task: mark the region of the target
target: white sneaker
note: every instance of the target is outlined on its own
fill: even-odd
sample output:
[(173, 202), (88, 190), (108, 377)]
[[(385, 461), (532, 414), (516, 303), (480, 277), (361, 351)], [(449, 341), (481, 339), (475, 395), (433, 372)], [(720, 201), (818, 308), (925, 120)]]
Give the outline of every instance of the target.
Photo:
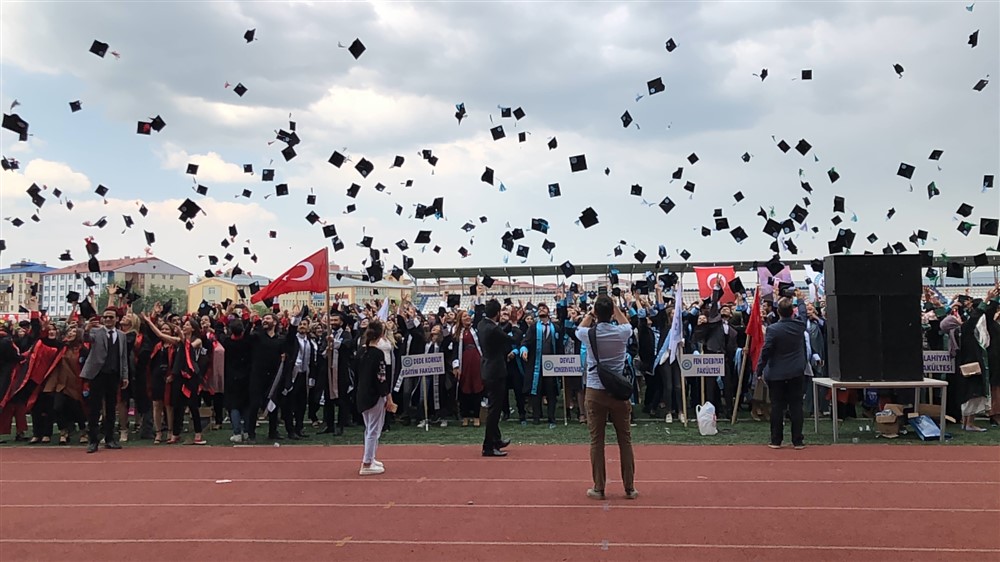
[(366, 467), (362, 466), (359, 472), (360, 476), (373, 475), (378, 475), (384, 473), (385, 471), (384, 467), (378, 466), (373, 463), (370, 467)]
[(233, 435), (231, 436), (230, 437), (230, 441), (233, 443), (242, 443), (243, 439), (243, 435)]
[(375, 459), (373, 459), (372, 462), (372, 466), (373, 466), (384, 469), (384, 464), (379, 461)]
[(440, 423), (440, 427), (443, 428), (447, 428), (448, 426), (448, 421), (446, 420), (442, 420)]
[(685, 423), (687, 422), (685, 414), (681, 414), (679, 417), (681, 423)]
[(665, 418), (665, 422), (669, 424), (673, 423), (673, 417), (671, 413), (667, 413)]
[(242, 434), (242, 440), (245, 441), (249, 439), (249, 434), (245, 432), (243, 433)]
[(422, 429), (427, 428), (428, 424), (427, 420), (422, 420), (417, 424), (417, 428)]

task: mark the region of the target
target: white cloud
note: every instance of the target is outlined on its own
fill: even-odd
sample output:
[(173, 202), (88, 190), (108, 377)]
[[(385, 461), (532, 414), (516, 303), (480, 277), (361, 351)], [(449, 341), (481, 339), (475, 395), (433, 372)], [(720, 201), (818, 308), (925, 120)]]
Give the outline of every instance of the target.
[(166, 143), (160, 152), (162, 167), (185, 174), (188, 164), (195, 164), (199, 166), (196, 178), (199, 182), (216, 182), (231, 183), (245, 181), (245, 176), (241, 165), (227, 162), (216, 152), (210, 152), (206, 154), (191, 154), (171, 143)]

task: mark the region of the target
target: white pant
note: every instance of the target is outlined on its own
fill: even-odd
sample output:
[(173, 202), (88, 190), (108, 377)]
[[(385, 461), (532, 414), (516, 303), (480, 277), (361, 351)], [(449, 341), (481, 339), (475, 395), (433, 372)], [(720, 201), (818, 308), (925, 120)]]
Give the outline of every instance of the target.
[(386, 397), (380, 397), (373, 407), (363, 412), (362, 415), (365, 425), (363, 464), (370, 464), (375, 458), (378, 443), (383, 426), (386, 412), (385, 408), (386, 402)]

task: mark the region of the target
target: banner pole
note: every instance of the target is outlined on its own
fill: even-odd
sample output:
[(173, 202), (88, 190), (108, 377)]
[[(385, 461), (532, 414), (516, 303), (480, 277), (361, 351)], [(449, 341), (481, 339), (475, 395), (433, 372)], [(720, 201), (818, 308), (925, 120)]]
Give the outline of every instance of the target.
[(736, 425), (738, 410), (740, 403), (743, 385), (745, 369), (747, 362), (747, 356), (749, 352), (750, 338), (753, 336), (747, 336), (747, 343), (744, 347), (740, 367), (738, 373), (738, 381), (736, 393), (734, 399), (732, 416), (731, 421), (731, 425)]

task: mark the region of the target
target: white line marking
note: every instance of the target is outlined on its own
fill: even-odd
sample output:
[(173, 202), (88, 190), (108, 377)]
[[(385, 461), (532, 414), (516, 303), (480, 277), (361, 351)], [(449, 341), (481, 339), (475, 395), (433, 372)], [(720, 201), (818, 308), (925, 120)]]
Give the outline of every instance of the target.
[[(632, 505), (616, 505), (614, 510), (657, 510), (680, 511), (696, 510), (721, 511), (846, 511), (972, 513), (1000, 513), (1000, 508), (936, 508), (906, 507), (786, 506), (735, 506), (673, 505)], [(0, 509), (114, 508), (252, 508), (352, 508), (385, 509), (386, 503), (370, 504), (330, 503), (171, 503), (167, 504), (153, 503), (117, 503), (111, 504), (89, 503), (76, 503), (72, 504), (0, 504)], [(393, 508), (428, 509), (578, 509), (595, 510), (602, 507), (598, 504), (460, 504), (413, 504), (391, 502)]]
[[(581, 479), (451, 478), (376, 478), (366, 479), (355, 477), (353, 478), (238, 478), (232, 483), (299, 483), (417, 483), (430, 482), (453, 483), (458, 482), (479, 483), (589, 483), (591, 480)], [(637, 480), (641, 484), (822, 484), (845, 485), (897, 484), (908, 485), (920, 484), (931, 485), (950, 485), (997, 486), (1000, 482), (994, 481), (935, 481), (913, 480), (718, 480), (692, 479), (662, 479), (660, 480)], [(199, 478), (155, 478), (151, 479), (61, 479), (57, 480), (39, 479), (0, 479), (0, 484), (46, 484), (149, 483), (215, 483), (215, 479)], [(622, 482), (608, 479), (609, 484)]]
[[(140, 539), (126, 538), (104, 539), (20, 539), (0, 538), (0, 544), (95, 544), (274, 544), (335, 545), (342, 543), (350, 545), (463, 546), (479, 547), (496, 546), (601, 548), (602, 543), (581, 542), (501, 541), (414, 541), (394, 540), (328, 539), (191, 538)], [(985, 554), (1000, 553), (1000, 548), (938, 548), (899, 546), (804, 545), (719, 544), (693, 543), (622, 543), (608, 542), (608, 548), (673, 548), (739, 550), (790, 550), (911, 552), (926, 553), (976, 553)]]

